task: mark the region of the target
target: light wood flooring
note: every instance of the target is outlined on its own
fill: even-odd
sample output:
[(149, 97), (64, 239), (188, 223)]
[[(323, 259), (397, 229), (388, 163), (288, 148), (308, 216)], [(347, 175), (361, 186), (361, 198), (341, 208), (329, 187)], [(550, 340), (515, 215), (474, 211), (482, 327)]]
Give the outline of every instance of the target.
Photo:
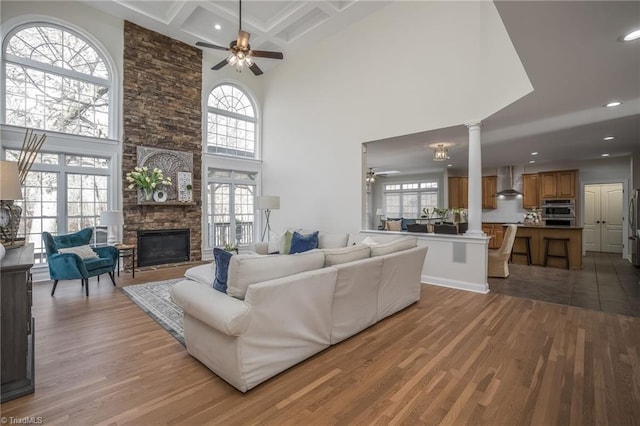
[[(49, 295), (50, 284), (34, 284), (34, 309), (36, 336), (36, 393), (1, 405), (4, 418), (42, 417), (43, 423), (68, 425), (253, 424), (296, 425), (319, 424), (385, 424), (586, 425), (597, 424), (640, 425), (640, 318), (602, 312), (497, 294), (483, 295), (424, 285), (421, 301), (390, 318), (288, 370), (243, 395), (187, 354), (186, 349), (104, 278), (99, 285), (92, 278), (90, 298), (84, 297), (79, 282), (60, 282), (54, 298)], [(136, 273), (136, 279), (120, 276), (119, 285), (180, 277), (184, 267)]]

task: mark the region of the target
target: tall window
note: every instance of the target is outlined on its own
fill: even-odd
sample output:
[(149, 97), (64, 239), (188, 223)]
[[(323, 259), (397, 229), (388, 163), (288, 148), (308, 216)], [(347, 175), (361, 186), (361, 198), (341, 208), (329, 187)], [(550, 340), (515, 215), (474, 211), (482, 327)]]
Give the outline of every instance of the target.
[[(101, 211), (107, 210), (109, 187), (110, 160), (103, 158), (52, 153), (39, 153), (30, 172), (28, 173), (23, 191), (24, 199), (14, 202), (23, 208), (19, 230), (19, 234), (34, 244), (36, 255), (36, 263), (46, 262), (42, 240), (42, 232), (46, 231), (55, 235), (78, 231), (83, 228), (97, 226)], [(17, 161), (19, 154), (18, 150), (5, 150), (5, 156), (8, 161)]]
[(208, 225), (208, 247), (219, 247), (229, 244), (233, 245), (238, 244), (242, 245), (252, 243), (254, 239), (254, 232), (255, 214), (254, 203), (256, 186), (255, 182), (257, 175), (252, 173), (215, 169), (208, 169), (207, 201)]
[(223, 84), (214, 88), (208, 98), (207, 137), (207, 144), (209, 152), (213, 153), (245, 158), (256, 158), (256, 127), (257, 122), (255, 108), (246, 93), (236, 86), (229, 84)]
[(52, 24), (36, 23), (20, 27), (8, 36), (4, 46), (3, 56), (5, 67), (5, 110), (4, 123), (19, 126), (101, 138), (109, 138), (110, 102), (111, 77), (104, 58), (91, 43), (73, 31)]
[(431, 209), (438, 206), (438, 181), (431, 181), (429, 182), (407, 183), (385, 184), (384, 189), (384, 197), (385, 215), (388, 217), (397, 218), (401, 217), (408, 218), (419, 218), (422, 213), (423, 208)]

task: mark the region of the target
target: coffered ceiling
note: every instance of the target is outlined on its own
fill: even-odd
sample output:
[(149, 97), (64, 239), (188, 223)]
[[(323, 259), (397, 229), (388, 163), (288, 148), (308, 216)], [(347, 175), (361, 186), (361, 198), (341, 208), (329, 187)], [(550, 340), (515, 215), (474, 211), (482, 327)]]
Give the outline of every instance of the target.
[[(485, 120), (482, 129), (483, 165), (487, 167), (526, 164), (531, 160), (531, 151), (540, 153), (534, 160), (539, 164), (602, 158), (602, 154), (624, 156), (640, 149), (640, 40), (622, 44), (619, 37), (634, 28), (640, 28), (640, 1), (495, 1), (496, 7), (533, 86), (534, 91)], [(245, 0), (242, 4), (242, 28), (251, 33), (251, 45), (253, 49), (282, 51), (287, 61), (303, 49), (312, 49), (315, 43), (388, 5), (390, 1), (366, 0), (324, 1), (293, 1)], [(200, 41), (226, 46), (237, 37), (238, 26), (238, 1), (144, 1), (136, 0), (94, 1), (86, 0), (87, 4), (192, 45)], [(454, 168), (467, 168), (467, 133), (463, 126), (402, 136), (368, 144), (367, 165), (378, 170), (392, 169), (407, 173), (441, 170), (451, 163)], [(450, 162), (433, 162), (431, 146), (439, 143), (449, 144)], [(266, 72), (276, 72), (279, 61), (261, 59), (258, 64)], [(615, 108), (603, 108), (604, 103), (620, 99), (624, 104)], [(207, 50), (218, 58), (212, 65), (225, 57), (225, 51)], [(614, 136), (615, 140), (604, 142), (605, 136)]]

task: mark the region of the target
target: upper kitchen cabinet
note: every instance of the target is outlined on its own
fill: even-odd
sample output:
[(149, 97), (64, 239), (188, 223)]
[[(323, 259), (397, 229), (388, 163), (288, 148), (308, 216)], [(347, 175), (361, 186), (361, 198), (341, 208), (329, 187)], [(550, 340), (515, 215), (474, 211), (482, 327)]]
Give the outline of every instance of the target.
[(482, 209), (497, 209), (497, 199), (496, 195), (497, 189), (497, 176), (483, 176), (482, 179)]
[(539, 177), (537, 173), (535, 174), (522, 174), (523, 186), (523, 196), (522, 200), (524, 209), (534, 209), (540, 207), (539, 184)]
[(448, 182), (448, 198), (449, 204), (448, 206), (450, 209), (455, 208), (468, 208), (468, 179), (465, 175), (464, 177), (449, 177)]
[(557, 198), (576, 198), (576, 182), (577, 170), (565, 170), (567, 171), (545, 172), (539, 173), (539, 181), (540, 199)]
[[(464, 176), (462, 177), (449, 177), (448, 182), (448, 202), (448, 208), (468, 208), (468, 177)], [(496, 196), (497, 188), (497, 176), (484, 176), (482, 179), (482, 209), (497, 209), (497, 200)]]

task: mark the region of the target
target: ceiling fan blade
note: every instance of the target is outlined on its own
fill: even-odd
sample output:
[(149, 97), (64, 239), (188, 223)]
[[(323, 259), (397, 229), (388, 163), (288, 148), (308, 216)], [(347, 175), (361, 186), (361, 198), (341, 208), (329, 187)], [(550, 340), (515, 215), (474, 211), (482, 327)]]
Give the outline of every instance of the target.
[(227, 65), (228, 61), (229, 60), (225, 59), (224, 60), (220, 62), (211, 68), (213, 70), (218, 70), (222, 68), (226, 65)]
[(275, 59), (283, 59), (283, 53), (279, 52), (264, 51), (258, 50), (251, 50), (251, 55), (255, 57), (259, 57)]
[(215, 45), (213, 44), (208, 43), (198, 41), (200, 42), (196, 42), (197, 47), (198, 46), (212, 48), (212, 49), (225, 50), (225, 51), (229, 50), (229, 48)]
[(258, 66), (256, 63), (254, 63), (249, 67), (253, 74), (257, 76), (263, 74), (263, 72)]
[(248, 46), (250, 37), (250, 33), (241, 30), (238, 32), (237, 45), (238, 47), (242, 49), (246, 49)]

